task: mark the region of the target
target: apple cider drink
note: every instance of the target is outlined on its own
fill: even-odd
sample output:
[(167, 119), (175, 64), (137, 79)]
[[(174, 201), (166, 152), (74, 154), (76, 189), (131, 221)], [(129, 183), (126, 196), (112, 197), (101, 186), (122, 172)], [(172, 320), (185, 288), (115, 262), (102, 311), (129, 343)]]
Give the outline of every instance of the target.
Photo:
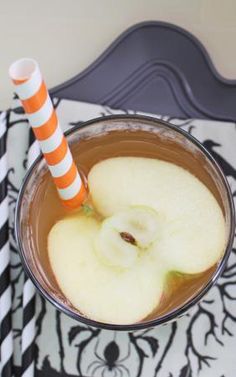
[(29, 221), (41, 266), (48, 281), (48, 285), (61, 300), (84, 316), (100, 322), (118, 324), (131, 324), (153, 319), (172, 311), (193, 298), (210, 280), (223, 253), (226, 241), (226, 229), (221, 200), (217, 187), (207, 170), (203, 168), (204, 162), (194, 154), (188, 141), (171, 137), (171, 132), (160, 132), (153, 127), (145, 128), (140, 122), (134, 121), (122, 126), (122, 120), (118, 125), (97, 133), (83, 135), (71, 146), (73, 155), (79, 170), (83, 174), (89, 193), (86, 201), (80, 209), (70, 212), (63, 208), (49, 173), (45, 170), (33, 199), (29, 217)]

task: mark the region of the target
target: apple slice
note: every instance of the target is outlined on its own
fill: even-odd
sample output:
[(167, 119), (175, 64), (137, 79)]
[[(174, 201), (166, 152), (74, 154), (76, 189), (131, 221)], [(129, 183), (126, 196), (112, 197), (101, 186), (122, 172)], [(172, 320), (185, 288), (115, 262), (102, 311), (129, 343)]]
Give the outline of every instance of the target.
[(48, 239), (49, 256), (51, 265), (61, 290), (74, 306), (85, 315), (97, 321), (119, 324), (128, 324), (140, 321), (152, 312), (159, 304), (164, 290), (165, 280), (168, 271), (177, 271), (191, 274), (205, 271), (220, 259), (225, 245), (225, 222), (221, 209), (211, 192), (195, 177), (187, 171), (171, 163), (147, 158), (129, 157), (118, 157), (99, 162), (91, 170), (87, 179), (93, 204), (96, 210), (105, 220), (99, 221), (93, 215), (89, 216), (82, 212), (58, 222), (51, 230)]
[[(156, 215), (153, 210), (143, 209), (135, 210), (128, 210), (127, 214), (123, 213), (105, 221), (109, 226), (101, 224), (93, 218), (80, 214), (60, 221), (53, 226), (48, 237), (48, 248), (50, 262), (58, 283), (63, 293), (73, 305), (77, 309), (86, 316), (98, 321), (119, 324), (128, 324), (138, 322), (151, 313), (159, 303), (163, 291), (165, 275), (163, 267), (156, 263), (152, 254), (147, 252), (139, 254), (137, 245), (135, 252), (135, 258), (129, 256), (129, 246), (133, 245), (120, 237), (120, 221), (130, 225), (132, 215), (136, 216), (138, 211), (142, 218), (148, 218), (147, 224), (149, 224), (146, 237), (143, 230), (142, 242), (147, 242), (148, 237), (152, 243), (156, 232)], [(110, 264), (104, 263), (104, 247), (106, 254), (110, 247), (111, 256), (109, 260)], [(118, 247), (122, 257), (115, 259), (116, 247)], [(102, 245), (102, 249), (97, 248), (100, 242)], [(154, 218), (154, 224), (149, 223)], [(128, 263), (124, 262), (127, 257)], [(111, 232), (114, 228), (115, 234)]]
[(219, 260), (223, 252), (225, 244), (225, 221), (220, 207), (212, 194), (207, 187), (188, 171), (174, 164), (155, 159), (134, 157), (118, 157), (105, 160), (95, 165), (91, 170), (88, 177), (88, 183), (93, 203), (97, 211), (106, 218), (115, 214), (131, 206), (146, 206), (156, 211), (161, 219), (162, 227), (158, 241), (155, 245), (155, 254), (158, 259), (157, 263), (163, 262), (168, 269), (186, 273), (199, 273), (208, 269)]

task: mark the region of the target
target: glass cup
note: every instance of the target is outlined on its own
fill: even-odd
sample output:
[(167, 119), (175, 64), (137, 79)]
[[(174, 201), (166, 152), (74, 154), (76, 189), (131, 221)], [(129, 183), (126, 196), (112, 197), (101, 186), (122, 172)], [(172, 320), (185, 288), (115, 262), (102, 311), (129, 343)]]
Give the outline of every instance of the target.
[[(34, 211), (35, 194), (47, 169), (47, 165), (41, 156), (36, 160), (29, 170), (22, 185), (17, 202), (15, 222), (15, 232), (23, 265), (27, 273), (40, 293), (58, 309), (75, 319), (91, 326), (116, 330), (135, 330), (160, 325), (181, 316), (201, 299), (215, 283), (224, 269), (232, 247), (235, 226), (233, 201), (229, 186), (221, 168), (205, 148), (192, 136), (183, 130), (166, 122), (154, 118), (134, 115), (114, 115), (116, 116), (103, 117), (86, 122), (81, 126), (76, 127), (66, 133), (67, 138), (73, 154), (81, 139), (87, 139), (117, 130), (122, 130), (124, 141), (127, 136), (127, 131), (132, 131), (132, 136), (135, 140), (135, 132), (139, 130), (150, 132), (161, 140), (164, 150), (168, 152), (169, 161), (176, 163), (181, 159), (181, 165), (192, 172), (211, 190), (221, 207), (226, 221), (227, 235), (226, 246), (222, 257), (210, 277), (199, 291), (182, 305), (167, 313), (138, 323), (122, 325), (97, 322), (80, 314), (65, 298), (60, 292), (54, 280), (50, 279), (40, 257), (40, 251), (35, 241), (35, 235), (30, 225), (29, 218), (30, 208), (37, 219), (36, 206)], [(36, 226), (35, 232), (41, 232)]]

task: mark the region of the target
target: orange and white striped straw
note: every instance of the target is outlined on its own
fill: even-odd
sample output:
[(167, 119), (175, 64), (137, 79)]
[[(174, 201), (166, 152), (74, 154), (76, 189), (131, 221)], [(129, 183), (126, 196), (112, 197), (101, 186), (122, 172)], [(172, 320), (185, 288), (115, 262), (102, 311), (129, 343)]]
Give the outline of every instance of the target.
[(43, 153), (56, 186), (60, 197), (64, 206), (71, 209), (78, 208), (82, 203), (86, 196), (86, 189), (74, 161), (66, 139), (59, 125), (58, 119), (48, 92), (47, 88), (43, 79), (38, 65), (35, 60), (26, 58), (18, 60), (11, 65), (9, 69), (9, 74), (15, 86), (15, 90), (21, 102), (33, 131)]

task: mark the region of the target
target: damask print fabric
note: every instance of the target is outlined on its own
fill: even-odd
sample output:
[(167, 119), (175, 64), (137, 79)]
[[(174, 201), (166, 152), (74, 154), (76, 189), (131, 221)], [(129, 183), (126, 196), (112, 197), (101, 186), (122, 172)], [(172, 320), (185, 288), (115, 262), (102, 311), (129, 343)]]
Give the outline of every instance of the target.
[[(42, 372), (38, 376), (57, 377), (61, 376), (126, 377), (235, 377), (236, 373), (235, 355), (236, 343), (236, 250), (235, 245), (226, 269), (215, 287), (211, 289), (207, 296), (185, 316), (167, 325), (151, 329), (132, 332), (118, 332), (95, 329), (79, 323), (59, 312), (50, 304), (37, 294), (36, 299), (36, 350), (35, 361), (36, 369)], [(10, 212), (11, 278), (13, 293), (14, 360), (16, 367), (21, 365), (20, 341), (22, 325), (22, 289), (24, 281), (24, 275), (14, 235), (14, 212), (18, 192), (27, 167), (29, 145), (32, 141), (32, 136), (24, 114), (16, 98), (7, 118), (8, 124), (7, 146), (9, 170), (8, 175), (8, 193)], [(167, 117), (161, 117), (191, 133), (209, 150), (222, 167), (228, 179), (235, 199), (236, 197), (236, 124), (198, 120), (180, 120)], [(113, 110), (103, 106), (72, 101), (54, 100), (61, 126), (65, 130), (93, 118), (105, 115), (125, 113), (121, 110)]]

